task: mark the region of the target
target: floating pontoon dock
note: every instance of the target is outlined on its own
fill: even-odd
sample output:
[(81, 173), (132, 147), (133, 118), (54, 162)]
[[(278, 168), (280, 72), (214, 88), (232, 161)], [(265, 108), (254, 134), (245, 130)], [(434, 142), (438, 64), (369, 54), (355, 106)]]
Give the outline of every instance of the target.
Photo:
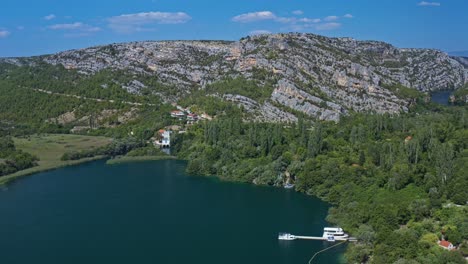
[[(311, 240), (315, 240), (330, 241), (330, 239), (323, 237), (305, 236), (295, 236), (294, 235), (295, 239)], [(334, 240), (339, 241), (348, 241), (353, 242), (357, 241), (357, 239), (353, 237), (341, 238), (335, 237)]]
[(286, 233), (283, 233), (279, 235), (278, 239), (281, 240), (294, 240), (298, 239), (307, 240), (317, 240), (334, 242), (335, 241), (344, 241), (355, 242), (358, 240), (354, 237), (324, 237), (304, 236), (299, 236)]

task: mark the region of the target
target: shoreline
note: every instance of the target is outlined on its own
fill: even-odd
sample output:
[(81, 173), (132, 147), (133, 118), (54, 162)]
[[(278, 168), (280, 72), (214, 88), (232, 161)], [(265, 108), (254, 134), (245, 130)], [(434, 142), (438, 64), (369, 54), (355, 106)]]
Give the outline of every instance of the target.
[(78, 165), (94, 161), (107, 159), (106, 165), (113, 165), (126, 163), (139, 162), (149, 161), (166, 160), (175, 160), (179, 158), (172, 156), (138, 156), (134, 157), (118, 156), (119, 157), (109, 159), (109, 157), (104, 155), (99, 156), (85, 158), (77, 160), (63, 161), (62, 163), (54, 165), (48, 165), (42, 166), (40, 165), (16, 172), (12, 174), (5, 175), (0, 177), (0, 186), (3, 186), (14, 181), (23, 177), (30, 176), (39, 173), (53, 170), (65, 167)]
[(64, 161), (63, 163), (51, 166), (41, 166), (41, 165), (30, 168), (24, 170), (18, 171), (12, 174), (7, 175), (0, 177), (0, 186), (2, 186), (12, 182), (23, 177), (38, 173), (49, 171), (65, 167), (79, 165), (85, 163), (108, 158), (109, 157), (105, 156), (100, 155), (102, 156), (97, 156), (78, 160), (68, 161)]
[(106, 165), (113, 165), (126, 163), (141, 162), (149, 161), (168, 160), (175, 160), (179, 159), (175, 156), (137, 156), (133, 157), (127, 156), (117, 156), (117, 157), (110, 159), (106, 160)]

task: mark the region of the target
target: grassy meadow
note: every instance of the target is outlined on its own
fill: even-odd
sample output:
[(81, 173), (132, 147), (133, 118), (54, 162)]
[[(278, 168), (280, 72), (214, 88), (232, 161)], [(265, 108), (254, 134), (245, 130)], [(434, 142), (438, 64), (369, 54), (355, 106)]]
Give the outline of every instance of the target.
[(104, 137), (92, 136), (61, 134), (49, 134), (45, 135), (34, 135), (22, 138), (14, 138), (16, 148), (31, 154), (36, 155), (39, 159), (37, 166), (24, 170), (19, 171), (13, 174), (1, 177), (0, 180), (0, 184), (3, 184), (12, 180), (18, 177), (56, 168), (77, 164), (102, 158), (101, 156), (70, 161), (62, 161), (61, 158), (64, 153), (69, 152), (87, 150), (98, 148), (110, 144), (112, 139)]

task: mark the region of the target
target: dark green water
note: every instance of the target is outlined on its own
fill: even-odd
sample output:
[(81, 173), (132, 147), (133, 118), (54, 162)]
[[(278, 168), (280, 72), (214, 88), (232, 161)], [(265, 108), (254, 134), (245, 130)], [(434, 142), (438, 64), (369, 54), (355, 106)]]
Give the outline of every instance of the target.
[[(78, 166), (60, 169), (21, 179), (0, 190), (0, 263), (11, 264), (18, 263), (77, 264), (89, 263), (297, 263), (306, 263), (315, 252), (329, 246), (328, 242), (314, 241), (277, 241), (277, 233), (283, 230), (295, 234), (321, 236), (328, 205), (319, 200), (287, 190), (221, 182), (208, 178), (187, 176), (184, 172), (185, 163), (180, 161), (162, 161), (106, 166), (103, 160)], [(314, 263), (336, 263), (345, 246), (340, 246), (318, 257)]]

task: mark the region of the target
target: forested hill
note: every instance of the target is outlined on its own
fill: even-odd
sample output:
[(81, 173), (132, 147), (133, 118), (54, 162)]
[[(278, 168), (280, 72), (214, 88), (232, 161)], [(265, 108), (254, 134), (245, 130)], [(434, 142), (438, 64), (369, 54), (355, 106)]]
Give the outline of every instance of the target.
[[(59, 65), (68, 71), (78, 73), (73, 78), (94, 78), (88, 88), (101, 93), (108, 93), (106, 87), (119, 88), (131, 94), (157, 95), (165, 102), (175, 102), (191, 97), (202, 91), (202, 96), (209, 95), (241, 105), (257, 120), (270, 121), (297, 121), (297, 112), (316, 119), (338, 121), (341, 116), (354, 112), (397, 113), (407, 111), (417, 98), (423, 96), (418, 92), (427, 92), (442, 89), (456, 89), (468, 82), (468, 70), (463, 67), (462, 63), (440, 51), (425, 49), (399, 49), (387, 43), (372, 41), (359, 41), (348, 38), (331, 38), (310, 34), (290, 33), (247, 37), (235, 42), (217, 41), (180, 41), (138, 42), (101, 46), (33, 58), (11, 59), (1, 60), (6, 64), (29, 67), (24, 71), (36, 71), (45, 64)], [(130, 78), (103, 78), (102, 72), (123, 72)], [(53, 78), (55, 74), (46, 75), (42, 78)], [(83, 88), (78, 93), (88, 93)]]

